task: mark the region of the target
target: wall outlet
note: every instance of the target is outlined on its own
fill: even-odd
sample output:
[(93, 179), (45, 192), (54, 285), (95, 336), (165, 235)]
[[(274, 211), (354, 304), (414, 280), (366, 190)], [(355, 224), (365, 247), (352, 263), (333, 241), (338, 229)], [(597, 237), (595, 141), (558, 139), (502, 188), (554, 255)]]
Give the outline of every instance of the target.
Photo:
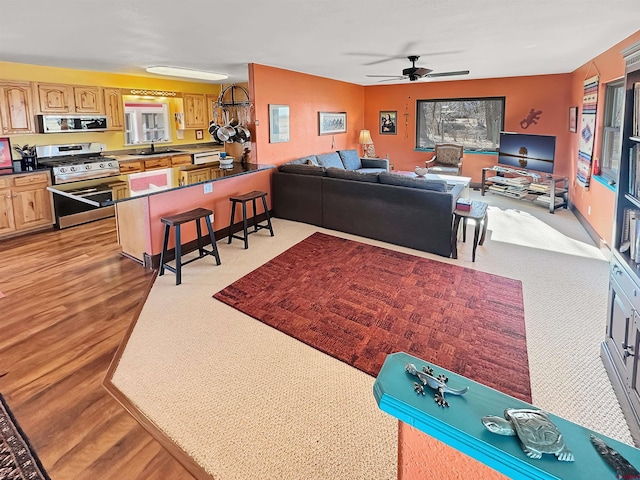
[(590, 214), (591, 216), (591, 206), (588, 206), (587, 212), (589, 216)]
[(203, 186), (204, 194), (208, 194), (213, 192), (213, 184), (211, 183), (205, 183)]

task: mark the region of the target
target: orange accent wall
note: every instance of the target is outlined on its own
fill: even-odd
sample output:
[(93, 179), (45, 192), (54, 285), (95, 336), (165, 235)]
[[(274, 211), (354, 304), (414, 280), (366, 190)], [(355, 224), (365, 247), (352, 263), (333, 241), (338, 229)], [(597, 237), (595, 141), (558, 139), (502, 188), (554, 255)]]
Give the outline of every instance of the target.
[[(424, 166), (424, 162), (432, 157), (434, 153), (415, 151), (416, 121), (416, 100), (430, 99), (482, 97), (505, 97), (505, 131), (556, 136), (556, 160), (555, 171), (559, 174), (570, 174), (570, 138), (568, 130), (568, 115), (571, 78), (569, 74), (535, 76), (437, 82), (410, 82), (397, 85), (368, 86), (365, 90), (365, 102), (364, 127), (371, 131), (377, 155), (383, 158), (387, 153), (396, 170), (412, 170), (417, 166)], [(482, 167), (497, 165), (497, 154), (464, 154), (463, 175), (471, 177), (474, 182), (481, 182)], [(379, 111), (398, 110), (397, 135), (379, 135)], [(532, 108), (542, 111), (539, 121), (525, 129), (520, 126), (520, 121), (526, 118)]]
[[(312, 154), (325, 153), (342, 149), (362, 149), (358, 142), (359, 131), (363, 128), (364, 94), (365, 87), (348, 83), (257, 64), (249, 64), (249, 74), (254, 106), (255, 132), (252, 147), (260, 163), (279, 165), (293, 159)], [(269, 104), (280, 104), (289, 105), (290, 113), (290, 141), (281, 143), (269, 143)], [(347, 112), (347, 132), (333, 135), (318, 135), (318, 115), (319, 111), (328, 112)]]
[[(594, 157), (600, 157), (602, 142), (603, 120), (604, 116), (606, 83), (624, 77), (625, 67), (621, 52), (625, 48), (640, 40), (640, 30), (634, 34), (600, 54), (574, 71), (571, 76), (570, 100), (573, 106), (579, 106), (578, 126), (580, 130), (580, 118), (582, 111), (583, 81), (594, 75), (599, 75), (599, 82), (598, 101), (596, 119), (596, 136), (594, 142)], [(579, 144), (579, 132), (572, 135), (569, 154), (572, 161), (570, 189), (570, 198), (575, 207), (604, 241), (611, 247), (612, 241), (615, 201), (615, 192), (592, 179), (589, 188), (583, 188), (575, 182), (576, 172), (576, 166)], [(625, 162), (624, 157), (620, 162)]]

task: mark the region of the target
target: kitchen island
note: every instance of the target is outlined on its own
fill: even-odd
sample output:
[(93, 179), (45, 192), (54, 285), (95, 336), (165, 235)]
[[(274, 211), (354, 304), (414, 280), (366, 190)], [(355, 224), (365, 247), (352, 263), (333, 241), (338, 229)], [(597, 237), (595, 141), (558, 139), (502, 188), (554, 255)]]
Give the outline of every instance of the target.
[[(151, 268), (157, 266), (162, 247), (163, 227), (160, 218), (196, 208), (203, 207), (214, 211), (213, 227), (219, 239), (228, 233), (230, 214), (229, 197), (254, 190), (271, 191), (269, 173), (273, 165), (234, 162), (229, 168), (220, 167), (217, 162), (197, 165), (183, 165), (73, 183), (71, 187), (63, 185), (55, 185), (48, 188), (53, 194), (62, 195), (98, 207), (115, 206), (118, 239), (123, 254)], [(195, 240), (196, 234), (194, 226), (184, 226), (182, 244)], [(95, 195), (95, 191), (104, 192), (105, 196)]]

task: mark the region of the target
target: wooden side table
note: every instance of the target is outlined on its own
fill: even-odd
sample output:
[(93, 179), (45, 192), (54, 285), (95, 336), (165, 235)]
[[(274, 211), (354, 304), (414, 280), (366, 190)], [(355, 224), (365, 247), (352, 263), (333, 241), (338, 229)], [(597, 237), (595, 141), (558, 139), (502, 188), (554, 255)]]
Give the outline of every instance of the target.
[[(466, 224), (468, 219), (474, 220), (475, 226), (474, 242), (472, 252), (472, 261), (475, 262), (476, 250), (478, 244), (483, 245), (486, 234), (488, 219), (487, 213), (488, 203), (480, 201), (472, 200), (471, 210), (467, 211), (458, 209), (454, 210), (454, 217), (451, 238), (452, 259), (457, 259), (457, 234), (459, 227), (460, 220), (463, 219), (463, 242), (466, 241)], [(479, 240), (480, 228), (482, 224), (482, 234)]]

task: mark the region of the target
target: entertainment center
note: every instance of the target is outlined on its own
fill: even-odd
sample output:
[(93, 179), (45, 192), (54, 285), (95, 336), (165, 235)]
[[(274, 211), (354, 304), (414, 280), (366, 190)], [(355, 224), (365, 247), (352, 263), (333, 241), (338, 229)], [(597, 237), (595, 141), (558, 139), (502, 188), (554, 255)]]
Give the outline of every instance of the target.
[(606, 336), (601, 349), (601, 357), (630, 428), (635, 443), (640, 446), (640, 261), (637, 251), (640, 246), (640, 222), (633, 220), (640, 217), (640, 198), (637, 187), (640, 180), (640, 97), (640, 42), (622, 51), (625, 62), (625, 89), (620, 171), (617, 186), (611, 265), (610, 272)]
[[(549, 207), (549, 213), (554, 213), (556, 208), (567, 208), (568, 202), (568, 177), (549, 174), (542, 174), (498, 166), (482, 168), (481, 193), (483, 197), (486, 191), (496, 194), (518, 199), (528, 200), (541, 205)], [(495, 172), (494, 176), (487, 176), (487, 172)]]

